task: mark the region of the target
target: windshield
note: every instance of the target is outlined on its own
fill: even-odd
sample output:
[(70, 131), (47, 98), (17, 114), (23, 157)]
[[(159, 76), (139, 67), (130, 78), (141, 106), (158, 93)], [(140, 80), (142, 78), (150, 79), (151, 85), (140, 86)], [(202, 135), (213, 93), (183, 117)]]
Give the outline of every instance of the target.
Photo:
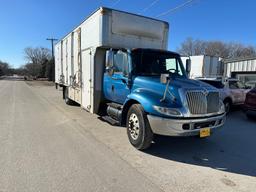
[(137, 49), (132, 51), (132, 59), (134, 68), (134, 72), (139, 75), (160, 75), (164, 73), (169, 73), (173, 76), (178, 77), (187, 77), (181, 60), (179, 55), (174, 53), (161, 51), (142, 49)]
[(232, 89), (245, 89), (245, 86), (242, 82), (234, 80), (235, 81), (229, 81), (229, 88)]

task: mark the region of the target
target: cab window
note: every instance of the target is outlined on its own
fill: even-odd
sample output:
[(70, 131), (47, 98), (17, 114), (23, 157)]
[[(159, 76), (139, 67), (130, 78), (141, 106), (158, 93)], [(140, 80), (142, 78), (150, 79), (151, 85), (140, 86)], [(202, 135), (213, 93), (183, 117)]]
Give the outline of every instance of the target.
[(180, 74), (178, 75), (182, 76), (182, 72), (180, 66), (177, 62), (177, 59), (175, 58), (169, 58), (165, 60), (166, 66), (166, 71), (170, 71), (169, 72)]
[(115, 73), (121, 73), (125, 75), (125, 76), (128, 75), (128, 57), (127, 53), (119, 50), (120, 51), (115, 52), (114, 55), (114, 69)]

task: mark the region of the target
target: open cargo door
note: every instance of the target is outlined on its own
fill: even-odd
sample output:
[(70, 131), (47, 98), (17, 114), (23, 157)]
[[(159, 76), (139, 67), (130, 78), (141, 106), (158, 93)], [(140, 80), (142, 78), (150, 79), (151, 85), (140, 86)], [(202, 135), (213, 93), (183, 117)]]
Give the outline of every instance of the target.
[(82, 51), (82, 107), (86, 109), (87, 111), (92, 112), (92, 106), (93, 106), (91, 102), (92, 102), (91, 96), (92, 92), (92, 84), (91, 67), (91, 50), (89, 49), (87, 49)]

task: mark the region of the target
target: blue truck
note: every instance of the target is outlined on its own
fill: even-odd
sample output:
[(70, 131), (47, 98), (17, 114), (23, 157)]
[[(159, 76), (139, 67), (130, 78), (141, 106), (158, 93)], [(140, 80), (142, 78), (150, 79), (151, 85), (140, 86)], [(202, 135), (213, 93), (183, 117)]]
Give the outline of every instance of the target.
[(107, 121), (113, 124), (127, 127), (127, 133), (130, 143), (139, 150), (147, 149), (151, 144), (155, 135), (178, 136), (190, 136), (207, 137), (218, 128), (222, 127), (225, 122), (225, 109), (217, 89), (205, 83), (187, 78), (191, 68), (191, 63), (189, 59), (186, 60), (186, 70), (179, 54), (167, 50), (168, 34), (169, 26), (167, 22), (106, 8), (100, 8), (69, 34), (56, 44), (55, 48), (56, 78), (56, 85), (63, 87), (63, 98), (67, 104), (78, 103), (88, 112), (100, 114)]

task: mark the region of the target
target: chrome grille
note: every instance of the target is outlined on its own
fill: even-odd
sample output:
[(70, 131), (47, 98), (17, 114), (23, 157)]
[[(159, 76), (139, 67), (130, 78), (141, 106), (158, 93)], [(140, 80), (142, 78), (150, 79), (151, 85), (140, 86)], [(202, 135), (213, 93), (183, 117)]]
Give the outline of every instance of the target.
[(218, 112), (219, 108), (219, 93), (217, 92), (210, 92), (207, 94), (202, 91), (189, 91), (188, 93), (187, 91), (186, 97), (188, 105), (189, 110), (191, 114), (201, 114), (214, 113)]
[(219, 111), (219, 93), (217, 92), (209, 92), (209, 94), (207, 96), (207, 113), (215, 113)]

